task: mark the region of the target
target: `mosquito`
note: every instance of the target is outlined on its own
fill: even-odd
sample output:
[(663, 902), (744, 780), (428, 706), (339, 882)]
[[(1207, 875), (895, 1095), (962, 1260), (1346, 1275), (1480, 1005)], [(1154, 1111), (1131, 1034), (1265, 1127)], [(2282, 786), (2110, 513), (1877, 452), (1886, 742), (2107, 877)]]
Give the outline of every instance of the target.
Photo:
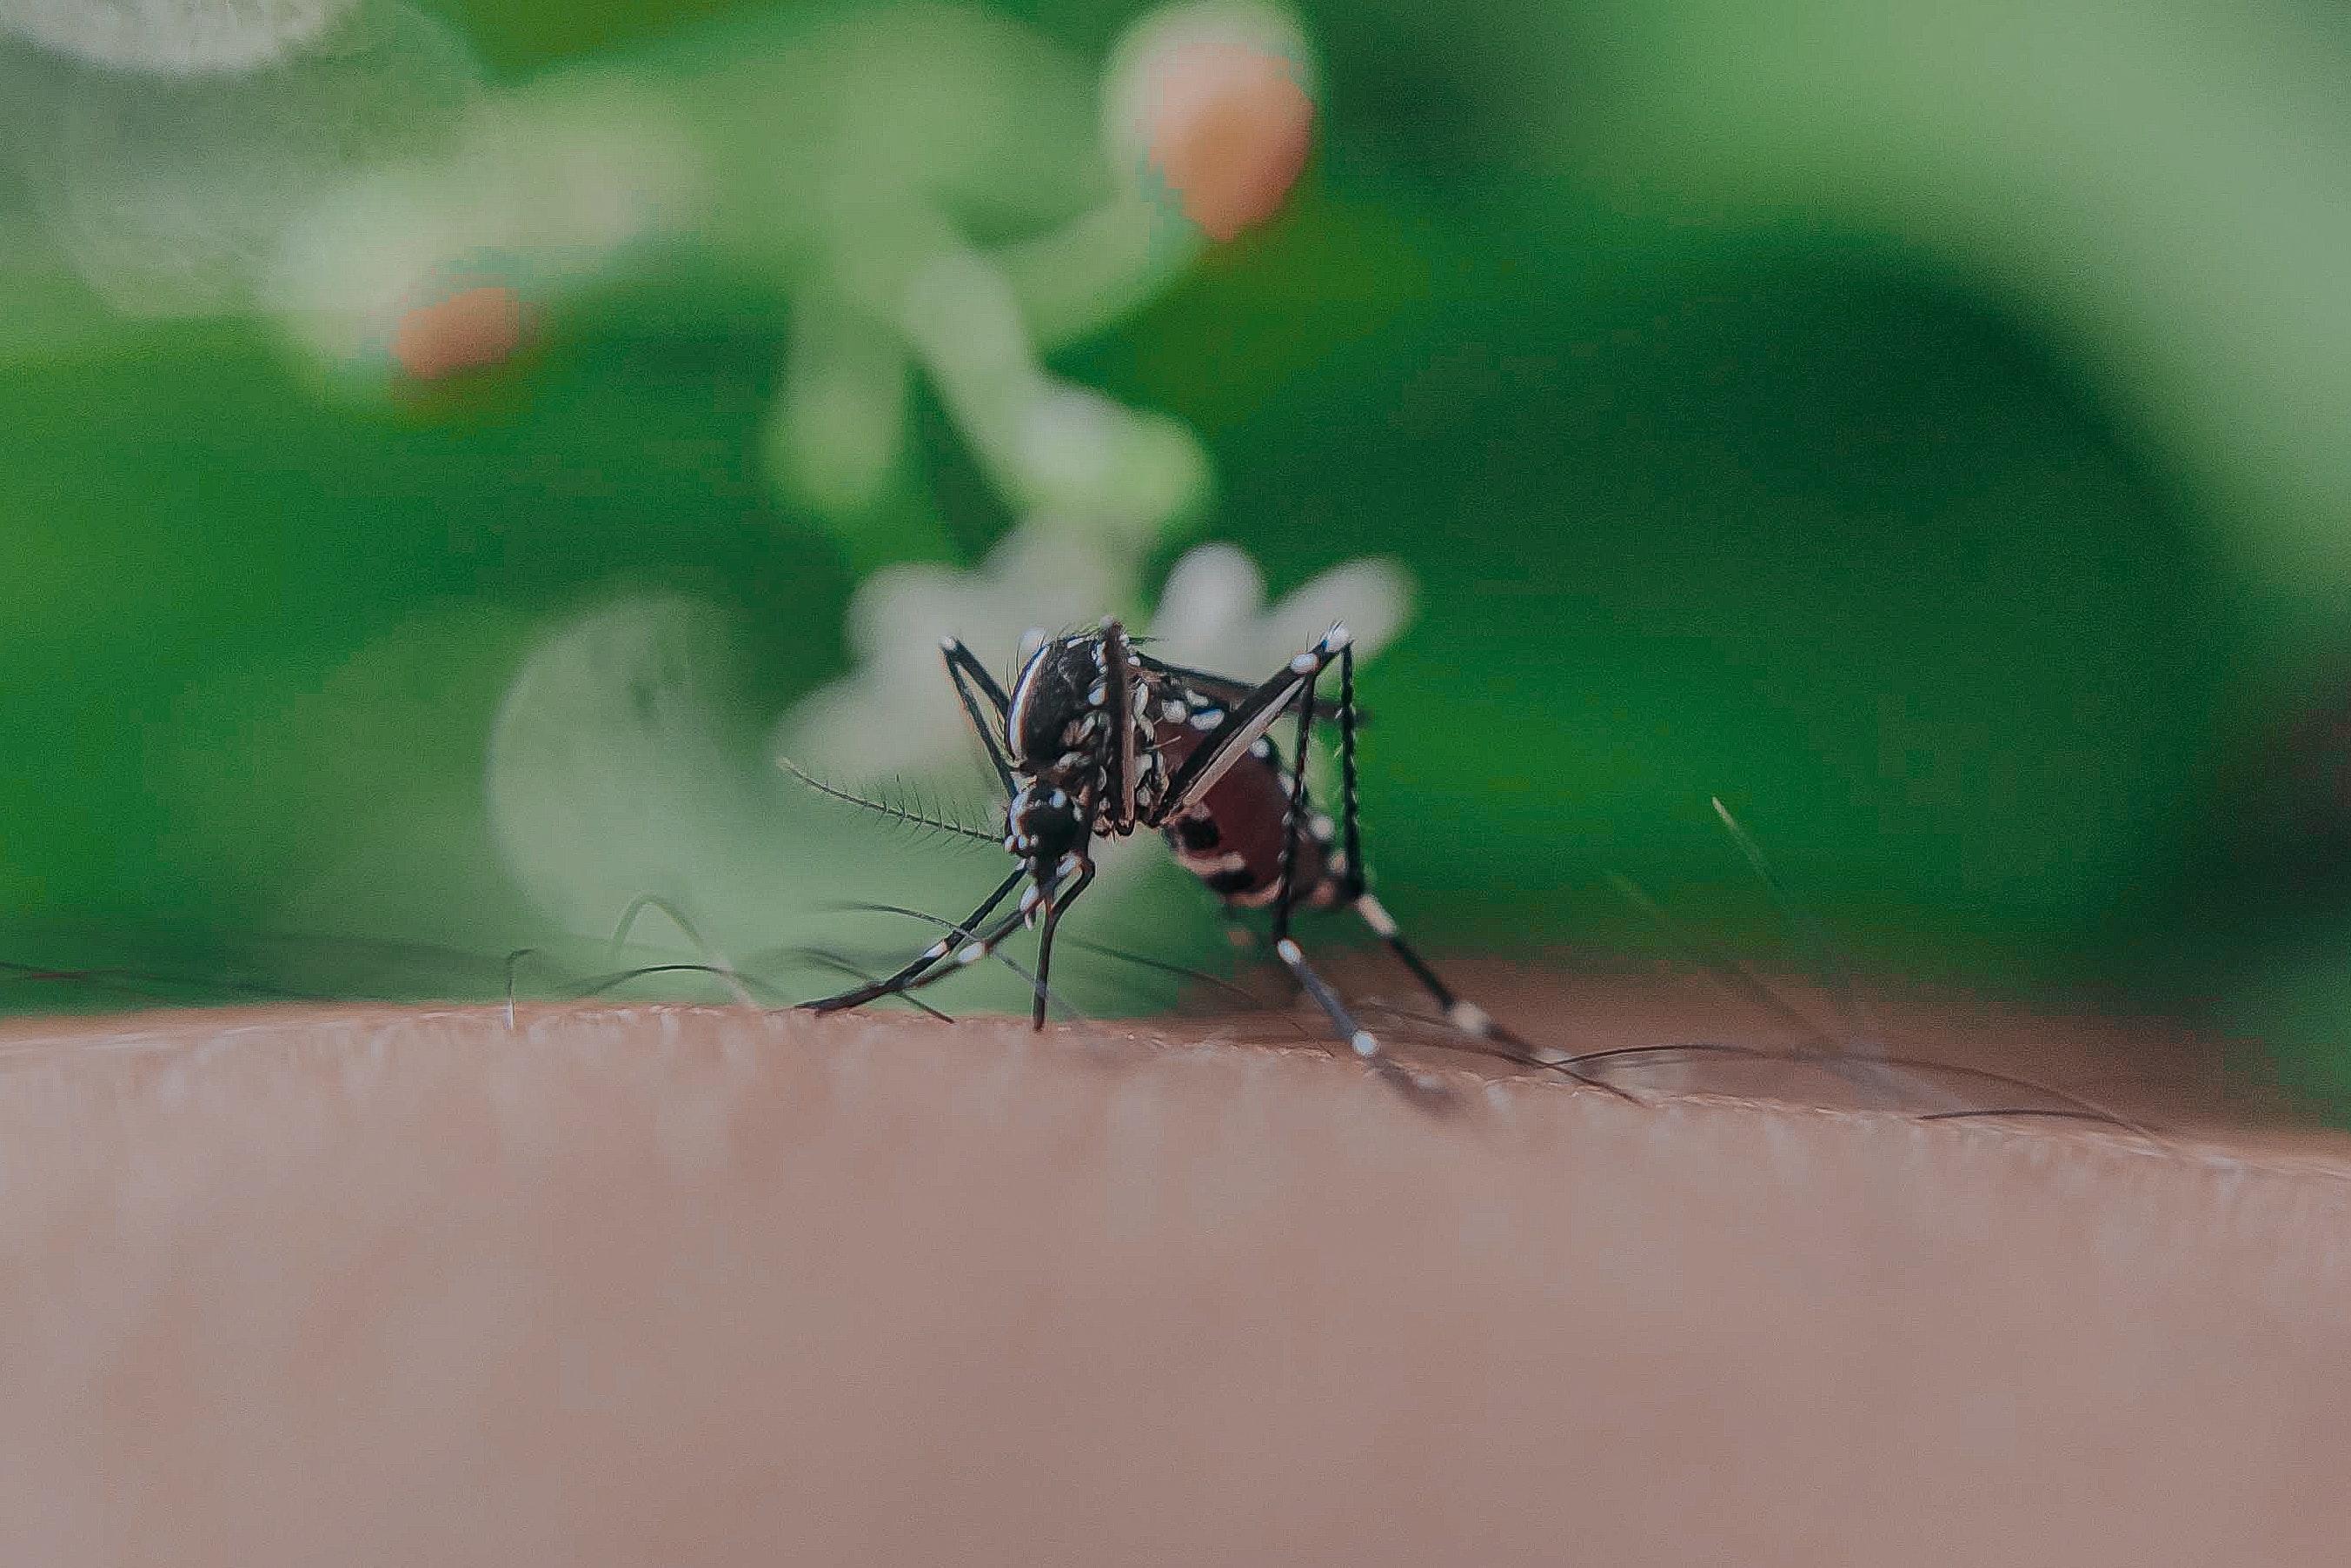
[[(1164, 662), (1140, 650), (1115, 618), (1104, 618), (1093, 631), (1047, 638), (1028, 656), (1008, 693), (958, 638), (942, 642), (946, 671), (1001, 784), (1006, 809), (1002, 846), (1019, 863), (977, 908), (904, 967), (880, 979), (800, 1005), (821, 1013), (906, 994), (987, 959), (1017, 930), (1040, 929), (1031, 1026), (1044, 1027), (1055, 929), (1094, 879), (1093, 843), (1148, 829), (1160, 831), (1176, 859), (1231, 910), (1270, 908), (1273, 952), (1355, 1055), (1400, 1082), (1421, 1088), (1310, 962), (1290, 930), (1298, 910), (1350, 908), (1408, 969), (1454, 1028), (1493, 1053), (1531, 1065), (1559, 1066), (1450, 988), (1412, 946), (1368, 885), (1359, 822), (1353, 646), (1342, 623), (1259, 684)], [(1335, 720), (1339, 735), (1340, 821), (1316, 809), (1308, 784), (1309, 741), (1317, 720)], [(1293, 755), (1286, 766), (1270, 732), (1290, 715), (1297, 724)], [(1336, 665), (1336, 704), (1317, 697), (1318, 684)], [(788, 762), (784, 766), (826, 793), (858, 800), (813, 779)], [(1021, 890), (1013, 912), (988, 924), (1017, 887)]]

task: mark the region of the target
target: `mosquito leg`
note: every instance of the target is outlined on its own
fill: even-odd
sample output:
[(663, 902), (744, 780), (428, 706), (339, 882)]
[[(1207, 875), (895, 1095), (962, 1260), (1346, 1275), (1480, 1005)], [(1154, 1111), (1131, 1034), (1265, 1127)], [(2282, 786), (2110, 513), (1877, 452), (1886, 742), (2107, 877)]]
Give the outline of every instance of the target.
[[(822, 949), (804, 948), (799, 950), (799, 956), (814, 963), (869, 983), (878, 983), (875, 977), (844, 956)], [(900, 993), (897, 998), (939, 1022), (953, 1023), (953, 1019), (911, 994)]]
[(947, 637), (942, 643), (943, 653), (951, 671), (957, 672), (969, 680), (1000, 721), (1008, 712), (1009, 697), (980, 660), (958, 638)]
[[(997, 730), (1009, 709), (1008, 698), (983, 664), (957, 638), (948, 637), (942, 643), (943, 659), (958, 699), (981, 742), (1008, 800), (1014, 792), (1013, 774)], [(813, 1011), (840, 1010), (912, 989), (954, 952), (958, 932), (952, 930), (893, 975), (837, 994), (799, 1005)], [(1016, 870), (961, 925), (962, 929), (975, 928), (1002, 903), (1025, 873)], [(825, 793), (854, 800), (810, 778), (787, 759), (782, 765)]]
[[(1403, 936), (1395, 921), (1368, 887), (1361, 844), (1353, 648), (1342, 647), (1339, 658), (1341, 687), (1338, 712), (1342, 783), (1342, 885), (1354, 910), (1443, 1010), (1449, 1026), (1495, 1049), (1495, 1053), (1523, 1063), (1552, 1068), (1629, 1100), (1632, 1095), (1577, 1071), (1555, 1053), (1547, 1053), (1499, 1023), (1483, 1009), (1456, 993)], [(1293, 833), (1301, 790), (1293, 792)], [(1301, 733), (1299, 766), (1302, 780), (1304, 737)]]
[[(904, 906), (883, 904), (852, 904), (839, 906), (845, 910), (892, 914), (914, 919), (947, 932), (957, 941), (970, 941), (977, 934), (945, 918)], [(1038, 976), (999, 949), (993, 955), (998, 961), (1033, 989), (1040, 988)], [(1050, 1005), (1060, 1008), (1066, 1017), (1081, 1018), (1076, 1009), (1060, 997), (1048, 991), (1045, 995)], [(1150, 965), (1153, 961), (1119, 954), (1131, 961)], [(1094, 949), (1092, 945), (1072, 938), (1082, 948)], [(796, 955), (806, 956), (811, 949), (792, 949)], [(901, 998), (914, 1003), (914, 998), (902, 994)], [(1196, 977), (1214, 983), (1214, 977)]]
[(1272, 930), (1277, 945), (1287, 938), (1290, 915), (1295, 902), (1297, 853), (1301, 821), (1307, 810), (1307, 776), (1318, 666), (1305, 674), (1299, 698), (1296, 745), (1288, 804), (1285, 810), (1283, 838), (1278, 863), (1277, 894), (1274, 904)]
[[(1077, 877), (1068, 894), (1058, 899), (1034, 887), (1023, 898), (1019, 908), (954, 953), (952, 960), (906, 981), (898, 988), (909, 990), (927, 986), (989, 958), (1000, 944), (1030, 921), (1039, 904), (1065, 910), (1092, 879), (1093, 866), (1073, 855), (1065, 856), (1057, 870), (1055, 887), (1071, 875)], [(975, 928), (982, 915), (962, 923), (967, 929)], [(1013, 879), (1027, 873), (1025, 869)]]
[(1374, 895), (1364, 890), (1354, 896), (1353, 908), (1413, 976), (1441, 1009), (1449, 1026), (1478, 1040), (1491, 1041), (1532, 1055), (1538, 1049), (1499, 1023), (1480, 1007), (1459, 997), (1405, 939), (1393, 917)]
[(1286, 936), (1275, 941), (1275, 950), (1298, 984), (1322, 1010), (1338, 1038), (1347, 1043), (1357, 1057), (1399, 1086), (1415, 1093), (1429, 1093), (1433, 1085), (1398, 1062), (1384, 1050), (1376, 1037), (1360, 1022), (1335, 991), (1308, 963), (1297, 941)]
[[(1295, 876), (1301, 822), (1307, 810), (1307, 770), (1314, 708), (1314, 689), (1319, 664), (1302, 672), (1302, 685), (1298, 697), (1298, 728), (1273, 917), (1274, 949), (1300, 985), (1324, 1012), (1338, 1035), (1362, 1059), (1404, 1087), (1418, 1091), (1427, 1085), (1385, 1053), (1375, 1036), (1362, 1025), (1332, 987), (1307, 962), (1298, 943), (1289, 934), (1289, 919), (1296, 897)], [(1345, 658), (1345, 644), (1341, 644), (1341, 657)]]
[(1637, 1096), (1578, 1069), (1576, 1059), (1537, 1046), (1499, 1022), (1486, 1009), (1457, 994), (1407, 941), (1384, 906), (1368, 891), (1357, 891), (1352, 903), (1354, 910), (1440, 1007), (1447, 1025), (1484, 1044), (1488, 1053), (1522, 1065), (1557, 1071), (1624, 1100), (1638, 1103)]
[(1287, 933), (1294, 902), (1298, 839), (1306, 808), (1306, 781), (1317, 676), (1333, 661), (1346, 663), (1351, 643), (1347, 630), (1341, 624), (1236, 704), (1172, 778), (1161, 810), (1163, 818), (1179, 814), (1196, 803), (1242, 754), (1295, 704), (1300, 723), (1284, 826), (1273, 921), (1274, 950), (1298, 983), (1324, 1012), (1335, 1032), (1363, 1060), (1405, 1088), (1425, 1092), (1425, 1081), (1395, 1061), (1306, 960), (1301, 948)]
[(1231, 708), (1172, 776), (1154, 820), (1155, 823), (1176, 818), (1191, 809), (1283, 714), (1306, 685), (1347, 647), (1351, 637), (1343, 625), (1335, 625), (1312, 648), (1301, 653), (1283, 670), (1259, 685)]
[[(1354, 909), (1438, 1004), (1451, 1026), (1477, 1039), (1497, 1042), (1531, 1055), (1536, 1049), (1500, 1026), (1480, 1008), (1459, 998), (1405, 939), (1393, 917), (1369, 891), (1361, 852), (1353, 650), (1351, 645), (1339, 652), (1341, 689), (1338, 712), (1342, 790), (1343, 886)], [(1293, 790), (1291, 837), (1302, 792), (1305, 735), (1301, 727), (1298, 775), (1300, 788)]]
[[(940, 938), (906, 965), (886, 977), (838, 994), (799, 1004), (803, 1009), (824, 1012), (855, 1007), (876, 998), (911, 989), (935, 976), (934, 971), (955, 951), (957, 936), (952, 933)], [(960, 930), (973, 930), (999, 906), (1027, 873), (1019, 869), (1005, 880), (968, 917), (957, 924)]]
[(1340, 755), (1342, 776), (1343, 873), (1349, 886), (1360, 892), (1362, 883), (1356, 746), (1357, 712), (1354, 696), (1354, 656), (1351, 643), (1341, 650), (1340, 665), (1341, 688), (1338, 716), (1341, 732)]
[[(1170, 664), (1136, 651), (1133, 653), (1135, 664), (1143, 669), (1160, 675), (1173, 677), (1227, 708), (1239, 705), (1254, 689), (1254, 684), (1190, 666)], [(1336, 713), (1335, 706), (1326, 700), (1318, 702), (1314, 715), (1318, 722), (1332, 719)], [(1368, 718), (1368, 715), (1359, 715), (1359, 718)]]
[(1089, 862), (1082, 868), (1067, 895), (1048, 903), (1042, 925), (1036, 973), (1036, 981), (1031, 1029), (1041, 1030), (1044, 1026), (1049, 996), (1048, 985), (1055, 933), (1059, 922), (1067, 906), (1081, 895), (1094, 876), (1094, 866)]
[[(1273, 918), (1274, 946), (1287, 967), (1325, 1011), (1356, 1053), (1374, 1061), (1392, 1075), (1400, 1071), (1380, 1050), (1376, 1038), (1356, 1021), (1324, 981), (1305, 963), (1301, 951), (1289, 935), (1290, 917), (1297, 899), (1296, 869), (1299, 837), (1308, 809), (1307, 772), (1315, 710), (1317, 672), (1306, 674), (1297, 703), (1297, 733)], [(1339, 714), (1343, 728), (1342, 758), (1346, 801), (1347, 866), (1343, 875), (1352, 879), (1356, 857), (1355, 787), (1352, 710), (1352, 645), (1342, 643), (1338, 651), (1343, 682)], [(1404, 1077), (1417, 1084), (1408, 1072)]]
[[(942, 641), (943, 656), (959, 700), (980, 739), (1008, 799), (1015, 792), (1013, 775), (997, 731), (1009, 712), (1009, 699), (985, 666), (958, 638), (949, 637)], [(991, 724), (982, 700), (994, 711), (996, 722)]]

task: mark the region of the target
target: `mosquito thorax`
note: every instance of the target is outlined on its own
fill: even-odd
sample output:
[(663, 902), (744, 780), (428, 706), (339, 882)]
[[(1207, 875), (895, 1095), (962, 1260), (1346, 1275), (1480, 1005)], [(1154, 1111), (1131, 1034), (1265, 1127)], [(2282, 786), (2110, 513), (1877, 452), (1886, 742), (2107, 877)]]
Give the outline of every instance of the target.
[(1072, 750), (1084, 750), (1100, 738), (1089, 727), (1097, 727), (1103, 676), (1101, 636), (1089, 634), (1050, 640), (1029, 661), (1014, 686), (1006, 722), (1006, 739), (1013, 766), (1032, 773), (1053, 766)]

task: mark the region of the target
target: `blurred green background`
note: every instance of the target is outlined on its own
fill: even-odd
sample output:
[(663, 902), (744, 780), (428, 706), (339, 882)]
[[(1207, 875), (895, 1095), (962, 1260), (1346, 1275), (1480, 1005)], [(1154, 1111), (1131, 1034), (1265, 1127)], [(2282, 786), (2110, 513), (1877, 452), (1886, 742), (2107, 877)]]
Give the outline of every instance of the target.
[[(1814, 913), (1873, 967), (2003, 988), (2074, 988), (2205, 1014), (2272, 1043), (2289, 1082), (2339, 1107), (2351, 1097), (2351, 808), (2338, 709), (2351, 695), (2351, 25), (2334, 5), (1802, 3), (1761, 13), (1704, 0), (1488, 0), (1453, 8), (1326, 0), (1300, 11), (1321, 57), (1316, 160), (1279, 218), (1203, 258), (1139, 312), (1051, 356), (1054, 371), (1196, 431), (1214, 466), (1216, 498), (1154, 549), (1147, 580), (1202, 539), (1242, 545), (1279, 594), (1346, 559), (1393, 556), (1418, 582), (1417, 618), (1365, 674), (1367, 831), (1384, 898), (1439, 948), (1525, 955), (1639, 947), (1653, 938), (1602, 881), (1621, 869), (1693, 925), (1763, 949), (1791, 939), (1706, 803), (1723, 795)], [(872, 554), (777, 497), (755, 457), (795, 301), (734, 267), (664, 266), (559, 304), (522, 361), (433, 392), (380, 396), (321, 384), (258, 316), (118, 316), (47, 258), (17, 164), (0, 339), (1, 941), (48, 963), (77, 960), (61, 931), (185, 935), (334, 929), (490, 953), (583, 922), (515, 884), (483, 805), (489, 733), (521, 660), (554, 627), (624, 594), (657, 591), (713, 606), (733, 685), (714, 699), (746, 740), (851, 661), (842, 615)], [(626, 64), (728, 6), (487, 2), (429, 6), (503, 83), (583, 57)], [(884, 549), (970, 566), (1015, 522), (927, 391), (916, 387), (915, 528)], [(1104, 918), (1115, 939), (1194, 958), (1219, 945), (1207, 897), (1164, 867)], [(838, 848), (805, 852), (914, 862), (886, 891), (947, 913), (994, 869), (924, 846)], [(1084, 61), (1099, 58), (1138, 7), (1036, 0), (1004, 11)], [(770, 886), (778, 932), (840, 888), (837, 867), (797, 885), (788, 868)], [(1105, 1009), (1162, 995), (1118, 972), (1085, 993)]]

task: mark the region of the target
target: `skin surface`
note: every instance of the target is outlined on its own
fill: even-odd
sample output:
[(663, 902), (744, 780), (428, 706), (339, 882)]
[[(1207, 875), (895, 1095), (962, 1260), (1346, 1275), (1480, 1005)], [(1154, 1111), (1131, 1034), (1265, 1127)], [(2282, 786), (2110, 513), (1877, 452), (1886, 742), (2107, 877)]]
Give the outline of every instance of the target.
[[(2177, 1133), (2160, 1141), (2076, 1123), (1945, 1121), (1776, 1100), (1648, 1088), (1646, 1104), (1407, 1044), (1452, 1092), (1444, 1108), (1420, 1106), (1299, 1030), (1305, 1015), (1068, 1028), (688, 1009), (524, 1009), (339, 1008), (16, 1022), (0, 1042), (0, 1561), (45, 1563), (1497, 1563), (2335, 1562), (2351, 1521), (2340, 1469), (2351, 1423), (2351, 1145), (2329, 1134)], [(1604, 982), (1497, 990), (1496, 1010), (1681, 1039), (1728, 1026), (1682, 993)], [(2133, 1037), (2011, 1020), (1942, 1029), (1899, 1018), (1904, 1049), (2016, 1053), (2086, 1071)]]

